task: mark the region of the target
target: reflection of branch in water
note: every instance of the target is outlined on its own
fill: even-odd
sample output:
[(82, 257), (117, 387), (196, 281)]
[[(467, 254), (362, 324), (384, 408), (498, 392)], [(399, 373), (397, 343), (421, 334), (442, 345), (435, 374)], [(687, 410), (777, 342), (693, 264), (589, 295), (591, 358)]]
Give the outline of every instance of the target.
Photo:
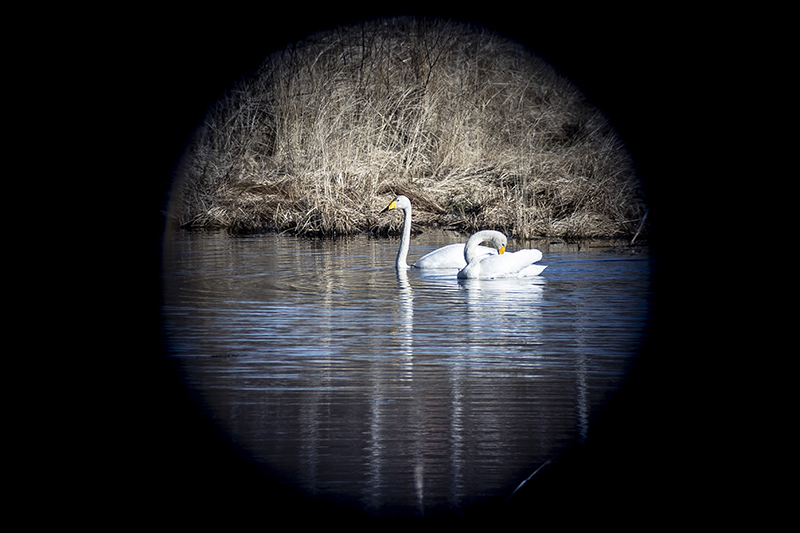
[(535, 476), (540, 470), (553, 461), (555, 457), (546, 460), (542, 465), (541, 465), (527, 478), (520, 483), (510, 495), (506, 498), (505, 503), (509, 501), (519, 489), (523, 487), (523, 485)]

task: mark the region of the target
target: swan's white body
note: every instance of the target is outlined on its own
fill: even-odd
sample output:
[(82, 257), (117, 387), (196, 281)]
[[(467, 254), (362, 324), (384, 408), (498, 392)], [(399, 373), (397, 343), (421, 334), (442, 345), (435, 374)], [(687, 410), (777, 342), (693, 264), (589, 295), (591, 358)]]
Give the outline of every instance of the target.
[[(439, 248), (423, 256), (412, 265), (414, 268), (429, 269), (463, 269), (467, 264), (465, 257), (465, 244), (457, 243)], [(395, 198), (382, 212), (400, 208), (404, 213), (404, 220), (401, 241), (396, 260), (396, 269), (409, 268), (407, 264), (407, 257), (410, 241), (412, 210), (410, 201), (406, 196), (400, 195)], [(477, 246), (475, 252), (478, 256), (497, 255), (497, 250), (484, 246)]]
[[(457, 278), (462, 279), (521, 278), (539, 275), (547, 266), (532, 264), (542, 259), (542, 253), (537, 249), (525, 249), (510, 253), (504, 253), (506, 238), (501, 232), (485, 230), (472, 235), (466, 243), (464, 254), (467, 265), (457, 273)], [(495, 242), (502, 242), (499, 255), (481, 256), (476, 252), (479, 244), (488, 240)]]
[[(465, 249), (465, 243), (455, 243), (437, 249), (423, 256), (412, 265), (414, 268), (431, 269), (460, 269), (466, 266), (466, 262), (464, 253)], [(493, 248), (484, 246), (479, 246), (476, 253), (481, 256), (497, 255), (497, 250)]]

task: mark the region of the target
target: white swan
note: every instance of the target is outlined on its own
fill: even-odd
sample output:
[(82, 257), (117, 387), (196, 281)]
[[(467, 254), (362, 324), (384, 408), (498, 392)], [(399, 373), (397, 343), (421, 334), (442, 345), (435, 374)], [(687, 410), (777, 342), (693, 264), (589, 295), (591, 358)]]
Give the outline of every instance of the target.
[[(542, 253), (537, 249), (525, 249), (510, 253), (504, 253), (507, 240), (502, 233), (489, 230), (485, 230), (476, 233), (469, 238), (465, 246), (464, 254), (467, 265), (457, 273), (457, 278), (463, 279), (523, 278), (538, 275), (547, 267), (533, 264), (542, 258)], [(478, 245), (483, 242), (489, 240), (502, 243), (499, 255), (480, 256), (476, 252)]]
[[(423, 256), (412, 265), (414, 268), (429, 269), (463, 269), (467, 264), (465, 257), (465, 244), (457, 243), (439, 248)], [(396, 261), (396, 269), (408, 268), (407, 259), (410, 237), (411, 227), (412, 209), (410, 200), (405, 195), (398, 195), (381, 213), (398, 208), (404, 212), (404, 220), (400, 246)], [(497, 255), (497, 250), (483, 246), (477, 246), (475, 252), (478, 256)], [(498, 250), (500, 245), (496, 244)]]

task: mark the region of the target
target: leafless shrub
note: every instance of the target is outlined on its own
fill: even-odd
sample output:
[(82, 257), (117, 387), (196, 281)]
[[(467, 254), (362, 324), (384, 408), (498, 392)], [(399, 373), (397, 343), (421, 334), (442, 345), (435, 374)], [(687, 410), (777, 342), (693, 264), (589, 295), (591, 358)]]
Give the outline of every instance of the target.
[(306, 234), (384, 233), (397, 230), (397, 218), (375, 216), (394, 194), (404, 193), (413, 200), (416, 226), (446, 226), (469, 232), (494, 227), (516, 237), (555, 236), (582, 238), (633, 234), (645, 211), (630, 158), (604, 117), (584, 101), (580, 92), (529, 51), (486, 30), (437, 20), (396, 18), (378, 20), (315, 35), (266, 59), (261, 68), (228, 92), (208, 113), (187, 151), (171, 214), (182, 227), (224, 227), (236, 231), (289, 231)]

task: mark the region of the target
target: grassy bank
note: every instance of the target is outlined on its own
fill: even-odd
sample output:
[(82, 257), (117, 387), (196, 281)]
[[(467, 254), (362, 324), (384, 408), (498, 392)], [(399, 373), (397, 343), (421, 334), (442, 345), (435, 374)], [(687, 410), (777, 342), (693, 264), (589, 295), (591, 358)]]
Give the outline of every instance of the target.
[(376, 214), (397, 194), (405, 194), (413, 201), (415, 225), (448, 227), (468, 232), (492, 227), (518, 238), (541, 236), (584, 238), (632, 235), (645, 212), (632, 162), (603, 115), (585, 102), (580, 92), (524, 48), (483, 29), (447, 22), (402, 18), (377, 20), (316, 35), (267, 58), (260, 69), (231, 89), (212, 107), (187, 148), (171, 204), (170, 217), (184, 227), (227, 228), (233, 231), (291, 231), (300, 234), (349, 234), (370, 231), (378, 234), (398, 231), (402, 218)]

